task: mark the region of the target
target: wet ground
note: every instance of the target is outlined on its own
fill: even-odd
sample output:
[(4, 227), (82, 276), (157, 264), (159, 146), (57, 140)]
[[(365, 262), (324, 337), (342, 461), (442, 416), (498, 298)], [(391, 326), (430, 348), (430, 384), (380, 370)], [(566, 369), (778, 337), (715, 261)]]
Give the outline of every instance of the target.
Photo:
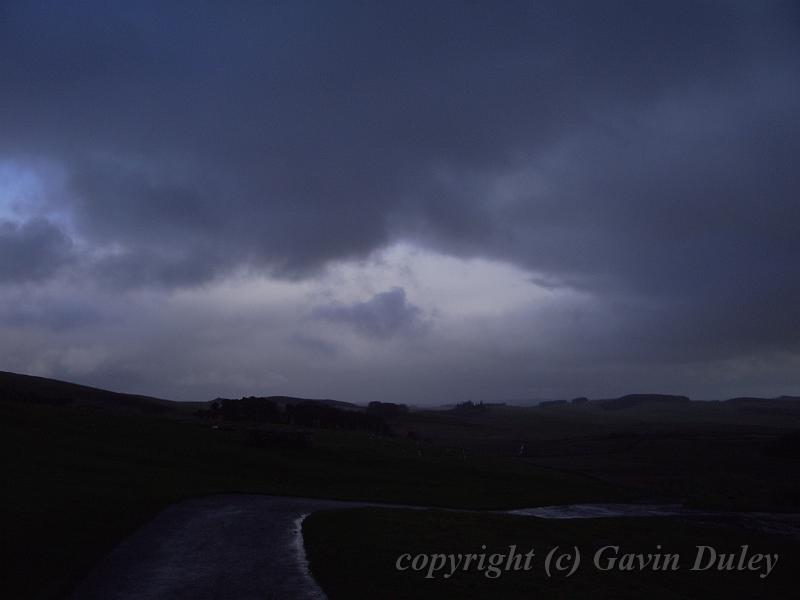
[(508, 511), (513, 514), (550, 519), (571, 519), (625, 517), (670, 517), (705, 522), (723, 523), (738, 527), (800, 538), (800, 514), (792, 513), (712, 511), (685, 507), (680, 504), (630, 504), (598, 503), (535, 507)]
[(360, 505), (364, 504), (309, 499), (262, 496), (231, 495), (206, 497), (182, 502), (163, 511), (155, 519), (117, 547), (73, 593), (73, 600), (207, 600), (215, 599), (258, 600), (299, 598), (312, 599), (325, 597), (308, 572), (303, 549), (300, 522), (305, 515), (318, 510)]
[[(318, 510), (375, 505), (367, 503), (250, 495), (225, 495), (193, 499), (170, 507), (114, 550), (73, 593), (72, 600), (224, 600), (315, 599), (326, 597), (308, 572), (302, 540), (301, 521), (307, 515)], [(677, 504), (579, 504), (518, 509), (509, 513), (552, 519), (620, 517), (669, 517), (729, 523), (738, 526), (800, 537), (800, 515), (785, 515), (773, 513), (731, 513), (690, 509)]]

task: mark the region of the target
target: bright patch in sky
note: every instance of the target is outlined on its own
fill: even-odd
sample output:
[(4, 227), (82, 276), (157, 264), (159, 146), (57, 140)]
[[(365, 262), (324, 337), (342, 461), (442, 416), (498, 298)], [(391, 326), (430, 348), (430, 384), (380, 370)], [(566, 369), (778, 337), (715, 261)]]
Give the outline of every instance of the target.
[(48, 161), (19, 161), (0, 158), (0, 219), (17, 222), (34, 217), (46, 217), (63, 225), (69, 222), (69, 209), (59, 205), (58, 198), (63, 192), (64, 174), (55, 164)]
[(219, 282), (196, 288), (185, 288), (173, 292), (171, 302), (186, 309), (215, 312), (219, 315), (293, 310), (299, 312), (322, 303), (348, 304), (367, 301), (376, 295), (398, 287), (405, 291), (408, 301), (438, 319), (456, 319), (472, 317), (499, 317), (573, 292), (569, 290), (545, 288), (533, 282), (530, 274), (509, 264), (483, 259), (464, 259), (445, 255), (403, 243), (397, 243), (363, 260), (334, 264), (320, 278), (297, 281), (284, 281), (253, 273), (240, 273)]
[(24, 209), (25, 204), (29, 202), (31, 197), (35, 194), (37, 186), (37, 179), (33, 174), (20, 168), (16, 163), (8, 161), (0, 161), (0, 220), (17, 220)]
[(555, 294), (566, 293), (539, 286), (533, 282), (529, 273), (510, 264), (480, 258), (466, 259), (446, 255), (404, 243), (397, 243), (375, 254), (365, 261), (345, 263), (334, 267), (321, 282), (330, 295), (343, 302), (362, 300), (392, 287), (403, 287), (410, 301), (426, 310), (435, 312), (442, 318), (451, 319), (473, 316), (499, 316), (552, 298)]

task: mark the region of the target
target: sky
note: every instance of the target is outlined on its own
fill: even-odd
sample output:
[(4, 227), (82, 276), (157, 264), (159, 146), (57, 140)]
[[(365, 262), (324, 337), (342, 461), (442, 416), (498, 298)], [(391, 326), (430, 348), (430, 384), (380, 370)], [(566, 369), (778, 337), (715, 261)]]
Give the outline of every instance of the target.
[(539, 2), (217, 2), (0, 0), (0, 369), (180, 400), (282, 394), (363, 402), (375, 400), (434, 405), (456, 402), (616, 396), (634, 392), (678, 393), (702, 400), (747, 395), (800, 394), (800, 1)]

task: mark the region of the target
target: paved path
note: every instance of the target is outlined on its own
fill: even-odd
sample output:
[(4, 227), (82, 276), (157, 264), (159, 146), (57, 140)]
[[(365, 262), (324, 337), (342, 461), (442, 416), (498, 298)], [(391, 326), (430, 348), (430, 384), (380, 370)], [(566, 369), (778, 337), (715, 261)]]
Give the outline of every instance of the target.
[(185, 501), (164, 510), (151, 522), (121, 544), (97, 566), (72, 595), (72, 600), (258, 600), (302, 598), (311, 600), (325, 597), (308, 572), (299, 528), (302, 517), (317, 510), (361, 506), (368, 504), (284, 497), (232, 495), (206, 497)]

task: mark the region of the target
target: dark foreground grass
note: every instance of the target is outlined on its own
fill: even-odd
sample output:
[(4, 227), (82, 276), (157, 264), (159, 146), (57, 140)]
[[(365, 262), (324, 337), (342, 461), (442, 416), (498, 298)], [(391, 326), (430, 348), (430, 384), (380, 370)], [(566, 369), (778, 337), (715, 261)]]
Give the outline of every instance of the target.
[[(360, 598), (407, 599), (443, 598), (542, 599), (649, 599), (785, 599), (797, 597), (796, 574), (800, 564), (800, 548), (793, 540), (715, 525), (656, 518), (640, 519), (543, 520), (527, 517), (432, 510), (421, 511), (374, 508), (316, 512), (305, 520), (303, 527), (306, 550), (314, 576), (332, 600)], [(428, 580), (425, 571), (398, 571), (395, 566), (400, 554), (437, 553), (507, 553), (512, 544), (522, 553), (535, 549), (530, 571), (507, 571), (494, 579), (475, 569), (446, 578), (440, 573)], [(748, 545), (750, 553), (778, 553), (780, 557), (775, 569), (764, 579), (751, 572), (690, 571), (699, 544), (712, 546), (719, 552), (741, 552), (741, 545)], [(621, 553), (643, 553), (668, 552), (680, 555), (680, 570), (664, 572), (644, 571), (599, 571), (591, 561), (596, 550), (607, 545), (619, 546)], [(548, 578), (543, 567), (546, 554), (555, 546), (563, 548), (579, 547), (583, 561), (573, 576)]]
[(188, 497), (219, 493), (257, 493), (366, 500), (425, 505), (488, 508), (589, 501), (630, 499), (626, 491), (583, 477), (545, 470), (513, 460), (457, 458), (432, 446), (422, 446), (408, 441), (351, 433), (315, 432), (311, 448), (278, 450), (248, 446), (245, 431), (213, 431), (209, 425), (188, 419), (156, 418), (88, 407), (34, 405), (3, 401), (0, 405), (0, 449), (4, 458), (0, 528), (2, 576), (0, 583), (0, 598), (52, 598), (62, 596), (113, 546), (168, 505)]

